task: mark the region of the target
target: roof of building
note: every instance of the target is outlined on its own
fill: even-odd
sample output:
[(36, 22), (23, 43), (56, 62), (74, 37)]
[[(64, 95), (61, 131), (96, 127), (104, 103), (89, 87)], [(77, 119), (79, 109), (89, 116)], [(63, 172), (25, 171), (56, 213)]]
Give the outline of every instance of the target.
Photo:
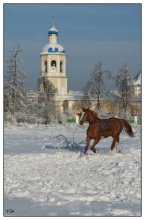
[(62, 53), (65, 54), (66, 52), (63, 46), (59, 44), (49, 44), (45, 45), (42, 49), (42, 50), (40, 54), (50, 54), (48, 53), (52, 54), (53, 53), (58, 54)]
[[(42, 49), (40, 54), (55, 54), (53, 53), (58, 54), (65, 54), (66, 52), (63, 46), (57, 43), (57, 39), (55, 43), (53, 42), (54, 43), (49, 42), (51, 43), (45, 45)], [(54, 16), (52, 22), (50, 29), (49, 28), (48, 34), (49, 36), (53, 34), (58, 35), (58, 31), (55, 25), (54, 18)]]
[(136, 85), (141, 85), (141, 72), (142, 71), (138, 72), (136, 76), (134, 77), (133, 84)]

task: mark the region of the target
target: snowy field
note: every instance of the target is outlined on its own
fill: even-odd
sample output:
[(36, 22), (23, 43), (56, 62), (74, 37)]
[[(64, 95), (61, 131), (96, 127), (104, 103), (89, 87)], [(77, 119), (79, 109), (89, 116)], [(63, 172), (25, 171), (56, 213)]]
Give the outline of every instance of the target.
[(94, 154), (90, 151), (84, 156), (82, 152), (84, 146), (82, 143), (80, 148), (76, 149), (69, 147), (69, 149), (57, 149), (49, 148), (49, 145), (56, 146), (54, 138), (58, 135), (63, 135), (74, 143), (79, 143), (85, 140), (86, 134), (87, 126), (81, 126), (74, 124), (65, 125), (53, 125), (43, 126), (25, 125), (8, 127), (4, 129), (4, 215), (7, 216), (141, 216), (141, 126), (133, 125), (136, 134), (134, 138), (128, 137), (124, 132), (121, 135), (120, 151), (109, 152), (112, 138), (102, 139), (97, 146), (101, 152)]

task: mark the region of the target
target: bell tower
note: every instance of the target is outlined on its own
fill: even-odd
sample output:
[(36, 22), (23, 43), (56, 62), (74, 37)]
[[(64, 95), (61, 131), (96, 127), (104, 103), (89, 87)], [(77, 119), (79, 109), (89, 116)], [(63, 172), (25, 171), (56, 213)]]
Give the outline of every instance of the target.
[[(53, 16), (52, 24), (48, 32), (49, 42), (49, 44), (45, 45), (42, 50), (40, 54), (41, 62), (41, 76), (45, 76), (53, 85), (57, 90), (59, 96), (60, 95), (67, 95), (67, 83), (66, 64), (66, 55), (67, 55), (65, 50), (64, 47), (59, 44), (58, 43), (58, 31), (55, 25), (55, 21)], [(40, 91), (44, 90), (43, 89), (41, 85), (40, 87)]]

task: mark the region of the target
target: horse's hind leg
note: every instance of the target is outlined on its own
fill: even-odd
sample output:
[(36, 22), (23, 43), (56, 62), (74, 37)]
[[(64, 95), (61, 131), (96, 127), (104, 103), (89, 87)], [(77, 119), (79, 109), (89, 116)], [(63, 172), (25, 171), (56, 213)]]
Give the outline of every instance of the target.
[(119, 135), (116, 140), (116, 145), (115, 146), (117, 150), (120, 140)]
[(119, 144), (120, 141), (119, 134), (117, 138), (117, 143)]
[(119, 136), (118, 135), (116, 144), (115, 148), (116, 146), (116, 150), (119, 154), (121, 151), (119, 146), (120, 140)]
[(114, 149), (116, 141), (117, 141), (117, 138), (115, 137), (114, 136), (113, 141), (111, 147), (111, 151)]

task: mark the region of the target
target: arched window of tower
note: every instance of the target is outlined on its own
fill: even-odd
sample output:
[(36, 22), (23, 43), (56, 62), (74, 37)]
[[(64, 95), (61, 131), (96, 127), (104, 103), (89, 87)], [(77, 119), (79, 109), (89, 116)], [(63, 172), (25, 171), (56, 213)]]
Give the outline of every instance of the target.
[(53, 60), (51, 62), (51, 67), (56, 67), (56, 62), (57, 61)]
[(64, 62), (60, 61), (60, 73), (64, 72), (63, 71), (63, 63)]
[(57, 61), (53, 60), (51, 62), (51, 70), (52, 72), (56, 72), (56, 62)]
[(47, 61), (45, 61), (44, 64), (45, 69), (45, 73), (47, 73)]

